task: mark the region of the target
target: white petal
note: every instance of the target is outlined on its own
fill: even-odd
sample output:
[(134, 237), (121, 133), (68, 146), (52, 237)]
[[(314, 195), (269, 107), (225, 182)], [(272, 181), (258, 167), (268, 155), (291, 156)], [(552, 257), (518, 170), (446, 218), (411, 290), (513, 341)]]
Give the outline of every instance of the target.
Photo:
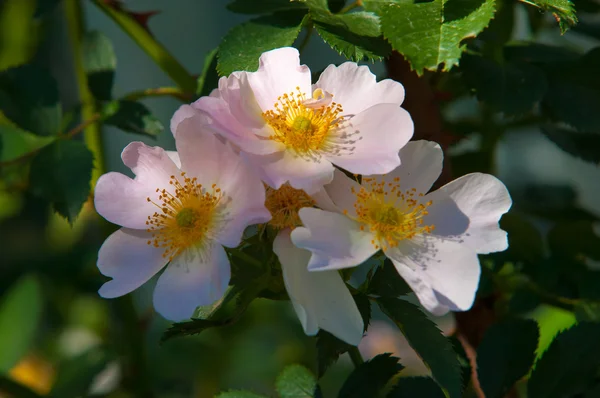
[(470, 247), (455, 241), (432, 236), (422, 236), (411, 241), (402, 241), (398, 247), (385, 249), (385, 253), (394, 263), (398, 271), (415, 292), (423, 306), (435, 315), (442, 315), (448, 308), (454, 311), (466, 311), (472, 306), (478, 286), (481, 269), (477, 255)]
[(383, 178), (390, 182), (399, 177), (400, 186), (402, 190), (407, 190), (415, 188), (418, 193), (427, 193), (442, 171), (443, 154), (440, 146), (436, 143), (431, 141), (420, 140), (407, 143), (400, 151), (401, 165)]
[(364, 326), (361, 315), (351, 294), (337, 271), (316, 272), (308, 272), (307, 267), (310, 256), (310, 252), (296, 247), (291, 243), (289, 230), (282, 230), (277, 236), (273, 244), (273, 250), (279, 258), (282, 268), (285, 286), (293, 305), (307, 335), (315, 335), (319, 328), (326, 330), (349, 344), (356, 345), (360, 342), (363, 334)]
[(376, 82), (376, 76), (371, 72), (367, 66), (360, 66), (352, 62), (346, 62), (339, 66), (331, 65), (324, 70), (315, 86), (334, 95), (333, 100), (337, 103), (342, 105), (345, 114), (355, 115), (374, 105), (382, 103), (388, 103), (397, 105), (401, 105), (404, 99), (404, 87), (399, 83), (390, 79), (386, 79), (380, 82)]
[(510, 209), (512, 202), (510, 195), (504, 184), (491, 174), (473, 173), (461, 177), (443, 186), (439, 191), (446, 193), (453, 199), (458, 207), (469, 219), (469, 226), (465, 234), (459, 236), (462, 241), (478, 253), (483, 254), (505, 250), (508, 246), (507, 235), (499, 226), (499, 221), (502, 215)]
[(94, 193), (94, 203), (97, 212), (109, 222), (129, 228), (146, 230), (146, 226), (147, 217), (152, 215), (156, 210), (155, 206), (147, 201), (147, 198), (155, 199), (155, 187), (145, 184), (139, 182), (119, 173), (113, 172), (102, 175), (98, 181)]
[(100, 288), (99, 293), (103, 298), (111, 298), (118, 297), (131, 292), (146, 282), (160, 270), (168, 261), (162, 257), (164, 250), (147, 244), (151, 237), (149, 232), (122, 228), (109, 236), (103, 244), (99, 251), (97, 265), (101, 273), (114, 279), (107, 282)]
[(305, 65), (300, 65), (299, 52), (294, 48), (290, 47), (286, 47), (269, 51), (262, 54), (259, 60), (259, 67), (257, 71), (252, 73), (248, 73), (248, 82), (252, 88), (256, 100), (263, 111), (273, 109), (274, 105), (283, 94), (296, 93), (299, 86), (301, 92), (310, 97), (311, 93), (311, 76), (310, 69)]
[(154, 291), (154, 307), (165, 318), (174, 321), (180, 321), (190, 318), (198, 306), (211, 304), (222, 297), (228, 285), (230, 278), (230, 265), (229, 260), (222, 246), (213, 244), (205, 253), (201, 253), (198, 248), (189, 248), (172, 260), (158, 281)]
[(348, 215), (352, 217), (356, 217), (356, 212), (354, 206), (356, 201), (356, 197), (353, 191), (358, 193), (361, 187), (358, 183), (350, 178), (340, 170), (336, 169), (334, 172), (334, 177), (331, 183), (327, 184), (324, 189), (335, 205), (340, 213), (346, 210)]
[(252, 165), (260, 170), (261, 178), (272, 188), (277, 189), (287, 182), (294, 188), (303, 190), (309, 194), (315, 193), (332, 180), (334, 168), (328, 160), (322, 159), (318, 162), (301, 158), (289, 151), (285, 151), (274, 154), (262, 156), (247, 154), (244, 155)]
[(331, 162), (353, 173), (362, 174), (384, 174), (390, 172), (400, 165), (399, 151), (412, 137), (414, 129), (413, 123), (408, 112), (394, 104), (377, 104), (349, 119), (339, 131), (340, 134), (344, 134), (354, 141), (352, 153), (328, 156)]
[(308, 266), (309, 270), (320, 271), (341, 269), (357, 266), (365, 261), (377, 251), (371, 241), (375, 238), (371, 232), (361, 231), (358, 223), (343, 215), (312, 208), (302, 208), (298, 213), (305, 227), (296, 228), (291, 235), (293, 243), (297, 246), (312, 251), (312, 256)]
[(469, 227), (470, 221), (468, 217), (459, 209), (455, 201), (445, 191), (437, 190), (426, 195), (422, 198), (422, 202), (431, 202), (431, 204), (427, 209), (428, 214), (423, 217), (423, 225), (433, 225), (434, 229), (431, 234), (460, 242), (464, 240), (463, 235)]
[(165, 150), (159, 147), (150, 147), (141, 142), (131, 142), (123, 151), (121, 156), (124, 164), (131, 169), (136, 176), (135, 180), (150, 187), (155, 190), (157, 188), (167, 188), (171, 175), (178, 175), (180, 171), (168, 155)]

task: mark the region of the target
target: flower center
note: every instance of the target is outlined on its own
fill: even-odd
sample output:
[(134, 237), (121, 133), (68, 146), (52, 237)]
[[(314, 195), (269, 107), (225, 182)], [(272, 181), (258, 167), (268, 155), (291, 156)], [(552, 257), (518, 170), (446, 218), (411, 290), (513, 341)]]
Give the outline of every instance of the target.
[(278, 102), (274, 104), (274, 109), (263, 112), (263, 117), (272, 128), (273, 132), (269, 139), (283, 143), (286, 147), (300, 157), (312, 160), (319, 160), (322, 153), (337, 155), (353, 151), (354, 147), (350, 147), (355, 141), (350, 139), (353, 134), (345, 133), (338, 131), (344, 122), (345, 118), (340, 116), (343, 110), (341, 105), (331, 101), (332, 95), (320, 89), (314, 91), (312, 98), (307, 99), (297, 86), (297, 93), (286, 93), (278, 98)]
[[(374, 178), (363, 178), (360, 190), (352, 189), (356, 197), (354, 208), (357, 215), (357, 219), (361, 224), (361, 230), (368, 228), (370, 232), (375, 233), (376, 237), (372, 242), (376, 249), (394, 247), (398, 246), (399, 242), (406, 239), (410, 239), (420, 234), (431, 233), (434, 229), (435, 225), (424, 225), (423, 217), (428, 214), (427, 209), (433, 202), (422, 203), (418, 198), (423, 197), (422, 193), (417, 195), (416, 189), (401, 191), (398, 177), (392, 182), (378, 181)], [(346, 209), (343, 214), (348, 214)]]
[(286, 183), (278, 189), (266, 188), (266, 198), (265, 205), (272, 215), (272, 219), (268, 223), (276, 229), (293, 228), (303, 225), (297, 212), (304, 207), (311, 207), (315, 206), (314, 200), (302, 190), (296, 189)]
[(193, 178), (186, 177), (184, 172), (181, 172), (181, 180), (174, 176), (170, 177), (169, 184), (173, 187), (169, 190), (157, 188), (158, 198), (157, 203), (148, 197), (147, 201), (152, 203), (161, 210), (148, 217), (147, 223), (148, 227), (147, 231), (151, 233), (152, 237), (147, 243), (155, 247), (164, 249), (163, 257), (170, 261), (184, 250), (190, 246), (204, 244), (216, 225), (217, 217), (217, 207), (224, 202), (224, 196), (220, 188), (214, 184), (207, 190)]

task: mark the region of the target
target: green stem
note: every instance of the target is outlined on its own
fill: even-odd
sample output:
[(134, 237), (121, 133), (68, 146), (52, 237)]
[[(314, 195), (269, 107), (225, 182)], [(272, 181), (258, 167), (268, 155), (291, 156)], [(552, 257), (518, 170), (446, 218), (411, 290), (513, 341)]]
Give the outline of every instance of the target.
[(137, 21), (126, 11), (112, 6), (111, 3), (104, 0), (92, 0), (94, 4), (123, 29), (185, 93), (194, 93), (196, 88), (196, 79), (168, 52), (166, 48), (157, 41), (144, 26)]
[(82, 124), (86, 124), (83, 134), (85, 143), (94, 156), (94, 168), (92, 175), (91, 186), (94, 187), (97, 180), (103, 173), (105, 169), (101, 129), (100, 124), (95, 122), (87, 123), (88, 121), (97, 119), (97, 105), (88, 85), (88, 81), (83, 62), (82, 43), (85, 32), (85, 26), (82, 7), (81, 0), (66, 0), (64, 7), (68, 30), (72, 48), (74, 66), (80, 100), (82, 104), (81, 113)]
[(364, 360), (357, 347), (353, 346), (352, 346), (349, 350), (348, 352), (353, 363), (355, 367), (357, 367), (364, 363)]
[(191, 94), (183, 92), (180, 88), (176, 87), (161, 87), (157, 88), (151, 88), (138, 91), (132, 92), (121, 98), (125, 100), (135, 101), (146, 98), (151, 97), (157, 97), (170, 96), (178, 99), (184, 102), (190, 102), (192, 98)]
[(339, 13), (342, 14), (346, 13), (350, 11), (355, 8), (363, 6), (362, 5), (362, 0), (356, 0), (356, 1), (343, 8)]

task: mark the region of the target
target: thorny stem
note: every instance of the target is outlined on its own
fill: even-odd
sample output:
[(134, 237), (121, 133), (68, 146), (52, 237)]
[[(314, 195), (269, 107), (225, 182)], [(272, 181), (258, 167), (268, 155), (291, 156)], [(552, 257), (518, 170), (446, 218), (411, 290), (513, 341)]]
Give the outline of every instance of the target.
[(82, 104), (81, 114), (84, 136), (84, 141), (88, 148), (94, 154), (94, 168), (92, 175), (91, 186), (93, 187), (98, 179), (104, 171), (105, 166), (104, 164), (103, 149), (100, 124), (95, 122), (99, 119), (96, 115), (97, 113), (97, 105), (88, 85), (88, 81), (83, 61), (82, 43), (85, 32), (82, 5), (80, 0), (67, 0), (64, 6), (69, 36), (71, 41), (73, 58), (75, 72), (79, 93), (80, 100)]

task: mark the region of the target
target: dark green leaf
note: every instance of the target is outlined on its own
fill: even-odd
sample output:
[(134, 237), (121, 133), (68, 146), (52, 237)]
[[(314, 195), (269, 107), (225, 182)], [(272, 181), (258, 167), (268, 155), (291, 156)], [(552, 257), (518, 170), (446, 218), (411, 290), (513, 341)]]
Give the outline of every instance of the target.
[(90, 387), (95, 378), (101, 371), (105, 369), (110, 360), (115, 359), (103, 348), (99, 347), (95, 347), (71, 359), (66, 360), (59, 366), (57, 375), (51, 391), (50, 396), (54, 398), (87, 396)]
[(0, 161), (10, 161), (41, 148), (49, 144), (55, 140), (55, 137), (41, 137), (27, 132), (18, 128), (19, 127), (4, 124), (0, 124), (0, 139), (2, 142), (2, 147), (0, 150)]
[(35, 392), (28, 387), (12, 379), (11, 375), (0, 373), (0, 392), (8, 393), (10, 397), (25, 398), (42, 398), (43, 396)]
[(422, 74), (424, 69), (437, 70), (439, 65), (444, 64), (443, 70), (449, 70), (458, 63), (465, 46), (460, 42), (469, 37), (474, 37), (488, 25), (494, 14), (494, 0), (436, 0), (428, 2), (414, 2), (409, 0), (400, 4), (392, 3), (385, 3), (381, 8), (380, 14), (383, 34), (390, 42), (394, 50), (398, 51), (408, 59), (412, 67), (418, 74)]
[(528, 398), (556, 398), (569, 397), (582, 393), (595, 384), (595, 378), (600, 362), (600, 324), (582, 322), (565, 331), (561, 332), (553, 341), (548, 349), (537, 362), (528, 384)]
[(364, 326), (364, 331), (366, 331), (370, 323), (371, 317), (371, 303), (367, 295), (363, 294), (355, 294), (353, 297), (363, 320)]
[(375, 272), (369, 282), (368, 287), (368, 294), (386, 297), (397, 297), (405, 295), (412, 291), (410, 288), (398, 273), (392, 262), (387, 258), (382, 265), (378, 266)]
[(93, 165), (93, 155), (82, 142), (70, 140), (66, 141), (60, 140), (42, 149), (31, 162), (30, 183), (32, 192), (37, 195), (53, 203), (54, 209), (71, 223), (73, 223), (80, 211), (90, 192), (90, 182)]
[(0, 109), (6, 116), (20, 127), (39, 135), (55, 135), (60, 131), (62, 116), (62, 108), (56, 83), (53, 77), (44, 69), (34, 65), (25, 65), (20, 67), (8, 70), (0, 74), (0, 91), (5, 92), (6, 98), (0, 98)]
[(235, 0), (227, 5), (227, 9), (235, 13), (248, 14), (268, 14), (279, 11), (283, 11), (295, 9), (305, 9), (306, 5), (299, 1), (281, 0), (262, 0), (257, 2), (256, 0)]
[(586, 321), (600, 323), (600, 303), (584, 300), (580, 300), (575, 307), (575, 314), (578, 321), (582, 322)]
[(336, 362), (339, 356), (347, 352), (352, 346), (335, 337), (330, 333), (323, 330), (320, 330), (317, 335), (316, 339), (317, 355), (317, 361), (318, 377), (321, 378), (330, 365)]
[(508, 235), (509, 247), (508, 252), (512, 258), (528, 262), (534, 264), (542, 260), (544, 256), (544, 242), (541, 233), (534, 225), (521, 215), (511, 212), (504, 215), (500, 221), (500, 225), (503, 230), (507, 231)]
[(569, 0), (520, 0), (523, 2), (537, 7), (545, 11), (551, 12), (559, 24), (560, 30), (563, 35), (569, 28), (575, 25), (578, 21), (573, 3)]
[(313, 398), (318, 388), (317, 380), (313, 374), (306, 368), (300, 365), (294, 364), (286, 367), (277, 378), (275, 385), (276, 385), (276, 389), (281, 398)]
[(463, 382), (462, 387), (463, 391), (466, 389), (471, 379), (472, 373), (472, 369), (470, 359), (467, 355), (465, 350), (462, 344), (459, 339), (455, 336), (451, 336), (449, 339), (451, 342), (455, 352), (456, 352), (461, 367), (462, 381)]
[(116, 56), (110, 39), (104, 34), (98, 31), (87, 32), (83, 39), (83, 61), (85, 70), (88, 77), (88, 85), (94, 97), (99, 100), (110, 100), (112, 97), (112, 89), (116, 65)]
[(43, 304), (41, 286), (36, 278), (30, 275), (17, 281), (6, 293), (2, 298), (0, 302), (0, 373), (7, 373), (30, 349), (39, 327)]
[(316, 30), (325, 42), (329, 44), (335, 51), (349, 59), (357, 62), (365, 59), (371, 61), (380, 60), (388, 56), (391, 51), (391, 47), (381, 36), (381, 31), (378, 17), (374, 14), (367, 12), (356, 12), (348, 14), (335, 15), (327, 11), (316, 9), (311, 9), (310, 15), (314, 21)]
[(346, 2), (346, 0), (329, 0), (328, 3), (328, 7), (332, 13), (336, 13), (342, 10)]
[(208, 53), (204, 60), (204, 64), (202, 72), (198, 78), (197, 83), (196, 94), (200, 97), (209, 95), (213, 89), (217, 88), (218, 84), (219, 77), (217, 71), (217, 56), (218, 48), (213, 50)]
[(480, 385), (487, 398), (503, 398), (516, 382), (528, 373), (535, 359), (535, 353), (538, 344), (539, 334), (537, 323), (532, 320), (514, 320), (493, 325), (487, 331), (477, 350), (477, 366)]
[(221, 76), (226, 76), (235, 71), (255, 71), (258, 67), (258, 61), (261, 53), (280, 47), (291, 46), (299, 34), (305, 14), (301, 12), (283, 12), (275, 14), (257, 18), (237, 26), (229, 31), (219, 46), (217, 70)]
[(48, 13), (52, 12), (56, 7), (62, 0), (41, 0), (37, 2), (37, 6), (35, 14), (35, 17), (38, 18), (45, 16)]
[(463, 59), (461, 65), (463, 76), (469, 87), (475, 91), (478, 99), (498, 111), (510, 114), (524, 113), (530, 111), (534, 105), (542, 99), (548, 88), (544, 72), (536, 66), (525, 63), (509, 63), (499, 64), (492, 60), (477, 56), (466, 55)]
[(394, 376), (403, 369), (402, 365), (398, 363), (398, 358), (392, 356), (388, 353), (378, 355), (370, 360), (365, 362), (356, 368), (349, 376), (343, 385), (339, 393), (338, 398), (353, 398), (378, 397), (382, 390), (390, 380)]
[(216, 396), (216, 398), (268, 398), (268, 397), (251, 392), (249, 391), (245, 391), (238, 390), (234, 391), (231, 391), (223, 392)]
[(103, 111), (107, 116), (105, 123), (115, 126), (125, 131), (140, 134), (148, 135), (154, 137), (163, 131), (164, 127), (160, 121), (154, 116), (146, 106), (138, 102), (123, 100), (110, 102), (106, 105)]
[(600, 163), (600, 134), (579, 132), (571, 130), (549, 126), (547, 126), (541, 129), (545, 136), (561, 149), (566, 152), (585, 161), (593, 163)]
[(399, 379), (398, 383), (394, 387), (387, 396), (387, 398), (413, 398), (417, 397), (422, 398), (446, 398), (443, 392), (434, 380), (428, 377), (410, 377), (406, 378), (404, 377)]
[(589, 221), (575, 221), (573, 222), (563, 222), (559, 223), (552, 228), (548, 235), (548, 240), (553, 253), (573, 258), (582, 255), (589, 257), (594, 260), (600, 261), (600, 238), (594, 230), (594, 224)]
[(430, 369), (435, 380), (446, 390), (451, 398), (457, 398), (462, 396), (462, 380), (460, 363), (451, 343), (440, 331), (434, 323), (426, 317), (424, 313), (416, 306), (404, 300), (393, 298), (382, 297), (377, 300), (378, 304), (383, 312), (399, 327), (411, 346), (419, 355)]

